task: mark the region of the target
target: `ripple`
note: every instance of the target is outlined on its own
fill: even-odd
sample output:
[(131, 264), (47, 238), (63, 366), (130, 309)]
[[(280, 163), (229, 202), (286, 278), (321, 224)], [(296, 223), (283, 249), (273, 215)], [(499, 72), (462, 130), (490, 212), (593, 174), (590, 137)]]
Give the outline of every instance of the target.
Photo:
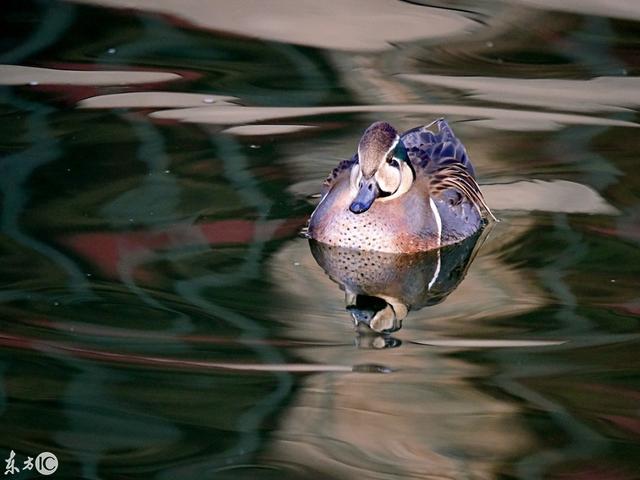
[(51, 341), (43, 341), (21, 336), (5, 334), (0, 334), (0, 346), (4, 348), (10, 348), (45, 352), (49, 354), (63, 354), (76, 359), (81, 359), (114, 365), (139, 366), (146, 368), (159, 368), (163, 370), (187, 370), (191, 371), (206, 370), (219, 370), (251, 372), (278, 372), (301, 373), (339, 372), (371, 372), (386, 373), (391, 370), (387, 367), (379, 366), (359, 365), (355, 366), (332, 364), (290, 363), (278, 364), (250, 363), (199, 360), (123, 353), (91, 348), (78, 347), (70, 343)]
[(504, 3), (513, 3), (539, 9), (572, 13), (582, 15), (593, 15), (597, 16), (618, 18), (626, 20), (634, 19), (636, 20), (640, 19), (640, 3), (626, 0), (567, 0), (560, 2), (553, 0), (503, 0)]
[(558, 110), (578, 112), (614, 112), (627, 111), (640, 105), (640, 77), (599, 77), (588, 80), (536, 79), (465, 76), (445, 76), (421, 74), (403, 74), (399, 77), (412, 81), (454, 89), (463, 90), (472, 98), (479, 100), (528, 106), (535, 106)]
[(481, 339), (462, 339), (456, 338), (446, 339), (423, 340), (412, 340), (412, 343), (428, 346), (462, 348), (518, 348), (537, 347), (556, 346), (565, 344), (568, 341), (535, 340)]
[(316, 128), (315, 126), (299, 125), (242, 125), (225, 129), (224, 132), (229, 134), (241, 136), (264, 136), (288, 134)]
[(611, 205), (595, 190), (585, 185), (569, 181), (561, 180), (545, 181), (535, 180), (533, 181), (522, 181), (506, 184), (482, 185), (482, 190), (489, 205), (495, 210), (515, 210), (594, 214), (615, 215), (621, 213)]
[(217, 106), (155, 111), (149, 115), (154, 119), (175, 120), (183, 122), (222, 125), (240, 125), (250, 123), (311, 116), (359, 113), (396, 113), (464, 116), (494, 121), (489, 123), (485, 121), (483, 125), (503, 130), (557, 130), (567, 125), (593, 125), (631, 127), (638, 128), (639, 124), (628, 121), (595, 117), (583, 115), (494, 108), (458, 105), (395, 104), (385, 105), (365, 105), (310, 107)]
[(227, 104), (237, 99), (237, 97), (222, 95), (202, 94), (160, 91), (147, 91), (145, 92), (130, 92), (124, 93), (103, 95), (87, 98), (78, 103), (78, 108), (89, 108), (94, 109), (109, 108), (180, 108), (201, 106), (204, 104)]
[(16, 65), (0, 65), (0, 85), (18, 85), (61, 84), (81, 86), (119, 85), (162, 82), (180, 80), (181, 76), (175, 73), (155, 71), (114, 71), (63, 70)]
[(240, 36), (327, 49), (370, 52), (394, 49), (394, 43), (463, 34), (480, 25), (456, 11), (414, 5), (406, 2), (389, 2), (385, 0), (331, 0), (323, 2), (300, 2), (296, 0), (282, 0), (266, 4), (258, 0), (215, 1), (185, 0), (178, 2), (171, 0), (75, 0), (80, 3), (157, 12), (185, 20), (194, 26)]

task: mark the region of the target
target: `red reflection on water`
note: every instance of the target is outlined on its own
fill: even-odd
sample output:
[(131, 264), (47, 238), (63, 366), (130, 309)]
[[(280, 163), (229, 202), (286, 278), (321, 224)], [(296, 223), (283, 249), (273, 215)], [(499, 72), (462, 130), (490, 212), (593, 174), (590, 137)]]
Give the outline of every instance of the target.
[(636, 436), (640, 437), (640, 418), (636, 418), (628, 416), (616, 415), (601, 415), (602, 418), (607, 420), (613, 424), (620, 429), (630, 433)]
[(260, 222), (239, 219), (223, 220), (195, 225), (177, 225), (168, 227), (162, 230), (152, 231), (99, 232), (80, 233), (59, 238), (59, 241), (96, 266), (107, 277), (118, 278), (120, 264), (135, 258), (141, 258), (154, 252), (165, 251), (186, 246), (247, 244), (291, 237), (299, 231), (306, 219), (271, 220)]

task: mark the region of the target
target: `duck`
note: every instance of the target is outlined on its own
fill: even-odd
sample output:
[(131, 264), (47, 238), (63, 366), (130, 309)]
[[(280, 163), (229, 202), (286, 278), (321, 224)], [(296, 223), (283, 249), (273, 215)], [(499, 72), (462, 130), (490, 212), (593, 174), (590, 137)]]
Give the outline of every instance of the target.
[(337, 284), (345, 296), (345, 307), (350, 316), (357, 331), (364, 332), (390, 333), (400, 329), (409, 312), (442, 303), (461, 283), (483, 242), (487, 230), (483, 230), (457, 244), (448, 247), (411, 254), (399, 254), (370, 251), (359, 251), (309, 240), (309, 244), (312, 256), (330, 280)]
[(443, 117), (427, 125), (413, 128), (401, 134), (390, 124), (384, 121), (376, 121), (365, 130), (352, 157), (339, 163), (323, 183), (319, 202), (309, 218), (306, 235), (317, 242), (356, 250), (392, 253), (415, 253), (431, 250), (458, 243), (478, 232), (490, 221), (497, 221), (484, 199), (475, 176), (475, 172), (465, 148)]

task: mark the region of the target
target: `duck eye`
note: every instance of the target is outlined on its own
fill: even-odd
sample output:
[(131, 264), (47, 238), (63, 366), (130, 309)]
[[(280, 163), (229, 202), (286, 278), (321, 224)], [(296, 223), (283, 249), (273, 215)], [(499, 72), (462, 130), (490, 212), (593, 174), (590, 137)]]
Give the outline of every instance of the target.
[(399, 162), (394, 157), (390, 157), (392, 158), (387, 159), (387, 163), (391, 166), (397, 168), (399, 167)]

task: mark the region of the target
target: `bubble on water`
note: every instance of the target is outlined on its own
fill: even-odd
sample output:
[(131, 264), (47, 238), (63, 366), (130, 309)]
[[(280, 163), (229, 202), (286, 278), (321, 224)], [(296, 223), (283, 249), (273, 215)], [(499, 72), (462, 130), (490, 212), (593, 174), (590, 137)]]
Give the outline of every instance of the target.
[(165, 169), (167, 170), (164, 170), (165, 175), (166, 174), (170, 174), (171, 173), (169, 169)]
[(31, 86), (35, 86), (39, 85), (39, 82), (34, 80), (35, 81), (30, 81), (29, 84)]
[(250, 148), (255, 149), (261, 148), (260, 147), (260, 145), (255, 144), (251, 144), (250, 147)]
[(114, 54), (116, 53), (116, 49), (114, 48), (109, 48), (107, 51), (108, 54)]
[(203, 103), (210, 104), (214, 103), (215, 99), (211, 97), (206, 97), (203, 99)]

